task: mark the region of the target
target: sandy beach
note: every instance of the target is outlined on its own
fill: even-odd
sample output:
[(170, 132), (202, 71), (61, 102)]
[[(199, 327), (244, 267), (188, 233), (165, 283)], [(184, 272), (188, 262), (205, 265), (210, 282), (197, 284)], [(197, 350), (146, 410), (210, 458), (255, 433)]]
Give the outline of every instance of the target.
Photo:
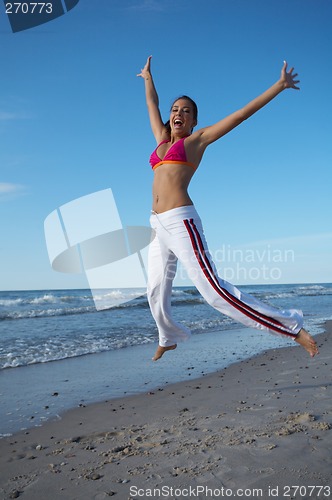
[(251, 359), (234, 364), (221, 371), (188, 381), (161, 387), (141, 394), (80, 407), (65, 413), (61, 419), (16, 434), (0, 441), (1, 498), (92, 500), (99, 500), (113, 496), (122, 500), (137, 498), (219, 498), (234, 497), (323, 499), (332, 497), (332, 419), (331, 390), (332, 322), (327, 322), (325, 333), (316, 336), (321, 355), (312, 359), (298, 346), (270, 350)]

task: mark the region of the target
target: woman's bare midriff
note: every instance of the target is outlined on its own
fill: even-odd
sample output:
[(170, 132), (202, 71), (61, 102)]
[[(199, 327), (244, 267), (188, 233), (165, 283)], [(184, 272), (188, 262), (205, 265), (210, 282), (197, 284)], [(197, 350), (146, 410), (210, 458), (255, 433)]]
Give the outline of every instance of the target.
[(154, 175), (153, 188), (153, 199), (152, 210), (157, 213), (161, 213), (171, 209), (183, 206), (192, 205), (193, 203), (187, 192), (190, 181), (195, 171), (191, 166), (172, 164), (163, 164), (157, 168)]

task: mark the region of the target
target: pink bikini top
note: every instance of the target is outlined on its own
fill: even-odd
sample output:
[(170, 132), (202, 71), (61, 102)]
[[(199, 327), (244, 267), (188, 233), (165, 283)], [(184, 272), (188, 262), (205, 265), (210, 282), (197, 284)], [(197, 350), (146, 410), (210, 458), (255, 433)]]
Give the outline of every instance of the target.
[(187, 161), (186, 153), (184, 146), (184, 141), (186, 137), (179, 140), (173, 144), (167, 152), (163, 159), (158, 156), (157, 151), (160, 145), (171, 142), (167, 140), (163, 140), (157, 147), (153, 152), (150, 157), (150, 163), (154, 171), (158, 166), (164, 164), (177, 164), (186, 165), (190, 166), (195, 169), (198, 168), (192, 163)]

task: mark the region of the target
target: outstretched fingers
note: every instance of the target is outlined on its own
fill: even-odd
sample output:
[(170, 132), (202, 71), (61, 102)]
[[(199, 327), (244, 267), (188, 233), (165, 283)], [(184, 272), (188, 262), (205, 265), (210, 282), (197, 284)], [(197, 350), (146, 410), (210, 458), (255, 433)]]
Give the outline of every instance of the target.
[(281, 77), (284, 82), (285, 86), (285, 88), (292, 88), (298, 90), (300, 90), (299, 86), (296, 84), (300, 83), (300, 80), (295, 78), (299, 77), (298, 76), (298, 72), (293, 74), (294, 68), (295, 67), (291, 67), (288, 71), (287, 69), (288, 65), (286, 60), (284, 63), (281, 74)]

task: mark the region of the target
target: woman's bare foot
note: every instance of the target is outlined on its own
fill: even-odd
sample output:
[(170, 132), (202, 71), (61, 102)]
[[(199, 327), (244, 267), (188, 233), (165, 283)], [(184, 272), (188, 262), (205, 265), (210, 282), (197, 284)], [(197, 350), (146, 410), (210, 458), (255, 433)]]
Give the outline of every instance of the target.
[(152, 359), (154, 361), (156, 361), (162, 357), (165, 352), (169, 350), (173, 350), (176, 349), (177, 345), (176, 343), (175, 345), (169, 346), (168, 347), (158, 346), (158, 347), (154, 356)]
[(303, 328), (302, 328), (295, 338), (295, 341), (305, 348), (305, 349), (310, 355), (312, 357), (319, 353), (317, 345), (315, 341), (311, 335)]

